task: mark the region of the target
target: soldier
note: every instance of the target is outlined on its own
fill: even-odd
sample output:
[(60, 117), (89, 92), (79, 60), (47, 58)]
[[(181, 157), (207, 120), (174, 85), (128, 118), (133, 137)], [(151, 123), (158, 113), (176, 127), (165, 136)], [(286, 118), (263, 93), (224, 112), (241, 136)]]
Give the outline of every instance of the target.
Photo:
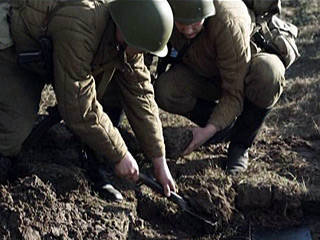
[(170, 2), (174, 15), (175, 26), (170, 41), (174, 49), (178, 54), (174, 65), (157, 79), (155, 85), (155, 93), (158, 106), (169, 112), (179, 114), (188, 118), (200, 126), (193, 129), (193, 140), (183, 153), (188, 154), (204, 143), (214, 143), (224, 140), (230, 140), (226, 168), (229, 173), (235, 174), (246, 170), (248, 163), (248, 150), (252, 144), (266, 116), (276, 103), (281, 95), (285, 81), (284, 75), (285, 67), (277, 55), (259, 51), (250, 44), (250, 37), (254, 24), (254, 17), (242, 0), (228, 1), (218, 0), (214, 1), (202, 0), (171, 0)]
[[(45, 81), (51, 78), (58, 104), (60, 115), (68, 127), (101, 158), (114, 166), (115, 173), (120, 176), (135, 181), (139, 178), (139, 168), (116, 127), (122, 107), (147, 157), (152, 160), (155, 176), (162, 185), (166, 195), (175, 190), (174, 182), (166, 162), (162, 129), (149, 72), (143, 62), (143, 52), (149, 52), (159, 56), (165, 56), (167, 52), (166, 45), (173, 29), (173, 17), (171, 8), (166, 0), (150, 0), (146, 1), (130, 0), (116, 0), (107, 2), (100, 0), (64, 1), (12, 0), (10, 4), (12, 8), (10, 14), (10, 27), (15, 46), (0, 51), (0, 81), (1, 85), (0, 104), (0, 152), (2, 156), (11, 157), (18, 154), (25, 139), (30, 133), (37, 114), (41, 92)], [(52, 59), (50, 55), (50, 44), (48, 40), (52, 41)], [(16, 55), (21, 66), (15, 63)], [(31, 58), (38, 58), (42, 61), (35, 61)]]

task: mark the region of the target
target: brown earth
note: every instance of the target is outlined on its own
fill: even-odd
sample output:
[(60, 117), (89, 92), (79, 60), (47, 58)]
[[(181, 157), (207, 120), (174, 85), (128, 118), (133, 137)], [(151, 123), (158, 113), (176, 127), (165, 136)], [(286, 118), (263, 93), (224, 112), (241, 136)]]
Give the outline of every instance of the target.
[[(198, 214), (217, 224), (217, 228), (211, 228), (184, 212), (176, 205), (144, 185), (130, 183), (109, 175), (114, 186), (124, 195), (123, 202), (114, 202), (96, 191), (89, 175), (90, 160), (84, 158), (81, 145), (62, 123), (50, 129), (37, 145), (23, 151), (17, 160), (11, 162), (12, 166), (10, 176), (4, 184), (0, 184), (0, 239), (52, 240), (71, 239), (215, 239), (251, 239), (252, 232), (259, 227), (278, 229), (296, 226), (308, 226), (314, 240), (320, 240), (320, 164), (319, 160), (320, 148), (320, 50), (320, 27), (318, 18), (319, 6), (317, 0), (299, 1), (284, 1), (283, 15), (299, 26), (300, 36), (298, 43), (302, 57), (287, 71), (287, 85), (285, 91), (275, 109), (269, 116), (255, 144), (249, 151), (250, 163), (247, 172), (235, 177), (226, 175), (223, 169), (226, 159), (227, 143), (202, 147), (187, 156), (180, 156), (183, 150), (190, 140), (190, 128), (194, 125), (185, 118), (162, 111), (160, 115), (164, 128), (164, 132), (168, 153), (168, 163), (178, 188), (178, 193), (184, 197)], [(152, 168), (150, 163), (145, 157), (125, 119), (120, 130), (127, 143), (129, 148), (136, 158), (142, 172), (151, 173)], [(47, 105), (54, 105), (55, 99), (49, 86), (44, 90), (40, 112), (43, 113)]]

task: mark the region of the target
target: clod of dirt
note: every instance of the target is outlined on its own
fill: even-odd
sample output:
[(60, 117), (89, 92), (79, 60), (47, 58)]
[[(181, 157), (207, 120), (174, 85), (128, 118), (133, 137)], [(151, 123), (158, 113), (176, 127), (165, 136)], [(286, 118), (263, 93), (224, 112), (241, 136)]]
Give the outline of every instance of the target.
[(183, 152), (188, 146), (192, 140), (193, 136), (191, 130), (186, 128), (180, 127), (165, 127), (163, 130), (164, 140), (166, 148), (166, 155), (168, 158), (175, 159), (182, 155)]
[(193, 177), (189, 176), (183, 179), (183, 185), (180, 185), (180, 188), (188, 198), (189, 202), (194, 210), (205, 217), (209, 220), (213, 222), (218, 222), (219, 226), (229, 222), (231, 219), (233, 214), (234, 208), (235, 191), (232, 185), (231, 179), (227, 177), (224, 173), (216, 169), (208, 169), (205, 176), (197, 176)]
[[(252, 218), (250, 219), (254, 219), (255, 223), (267, 226), (277, 226), (277, 224), (288, 224), (296, 222), (302, 217), (301, 204), (306, 195), (306, 190), (304, 186), (295, 181), (291, 181), (274, 173), (264, 172), (258, 175), (254, 175), (241, 180), (237, 187), (237, 196), (236, 203), (237, 207)], [(264, 215), (263, 211), (268, 212), (268, 214)], [(259, 208), (259, 212), (255, 212)], [(282, 218), (282, 221), (278, 220)]]
[(211, 214), (212, 199), (210, 195), (210, 192), (206, 189), (200, 189), (196, 194), (196, 198), (189, 198), (188, 201), (193, 203), (191, 204), (194, 206), (196, 206), (196, 208), (199, 212), (203, 212), (207, 214)]
[(36, 240), (45, 239), (127, 239), (129, 228), (129, 214), (134, 213), (133, 206), (128, 202), (121, 205), (115, 203), (102, 201), (94, 196), (90, 195), (90, 189), (85, 189), (81, 192), (77, 191), (70, 192), (67, 197), (63, 198), (57, 196), (51, 185), (42, 181), (39, 177), (34, 175), (18, 180), (15, 184), (8, 186), (4, 186), (0, 185), (0, 238), (6, 240), (13, 239)]
[(36, 175), (42, 179), (47, 182), (47, 181), (51, 183), (55, 190), (57, 194), (63, 194), (69, 192), (73, 190), (82, 189), (86, 188), (88, 184), (87, 180), (82, 170), (76, 167), (68, 167), (52, 163), (38, 162), (34, 162), (22, 161), (15, 167), (16, 171), (19, 175), (19, 177), (24, 176)]

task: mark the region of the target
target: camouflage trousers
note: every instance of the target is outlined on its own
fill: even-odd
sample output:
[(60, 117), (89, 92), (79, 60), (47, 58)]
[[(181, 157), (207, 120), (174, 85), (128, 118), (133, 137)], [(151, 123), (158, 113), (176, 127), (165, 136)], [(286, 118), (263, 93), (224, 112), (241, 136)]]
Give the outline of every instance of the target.
[[(209, 79), (201, 76), (189, 68), (184, 63), (180, 63), (175, 65), (157, 79), (155, 83), (155, 92), (156, 100), (160, 108), (172, 113), (184, 115), (193, 110), (198, 98), (199, 99), (210, 101), (217, 101), (221, 95), (221, 89), (219, 85), (220, 79)], [(276, 55), (264, 53), (258, 53), (252, 58), (248, 74), (245, 79), (245, 97), (258, 107), (270, 109), (275, 105), (283, 91), (285, 83), (285, 68), (281, 61)]]

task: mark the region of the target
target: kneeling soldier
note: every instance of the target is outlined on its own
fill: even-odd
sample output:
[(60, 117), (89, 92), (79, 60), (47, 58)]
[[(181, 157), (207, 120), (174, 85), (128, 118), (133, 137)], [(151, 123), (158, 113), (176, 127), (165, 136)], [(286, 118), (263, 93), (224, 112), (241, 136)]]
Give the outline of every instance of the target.
[(242, 0), (229, 1), (185, 0), (169, 0), (174, 14), (175, 26), (170, 42), (174, 49), (178, 53), (173, 65), (168, 71), (160, 75), (155, 84), (156, 101), (160, 107), (169, 112), (182, 115), (187, 117), (200, 126), (193, 129), (193, 139), (184, 153), (189, 153), (204, 143), (214, 143), (224, 140), (230, 140), (226, 170), (233, 174), (246, 170), (248, 163), (248, 150), (252, 144), (266, 116), (278, 100), (283, 90), (285, 67), (277, 55), (263, 52), (254, 52), (250, 44), (250, 37), (254, 21), (250, 12)]
[[(29, 1), (11, 0), (10, 27), (15, 46), (0, 51), (0, 81), (1, 85), (0, 104), (0, 152), (2, 156), (11, 157), (18, 154), (24, 141), (31, 131), (37, 114), (41, 91), (46, 80), (53, 84), (61, 117), (72, 131), (98, 155), (103, 159), (114, 165), (115, 172), (120, 176), (136, 181), (139, 177), (139, 169), (136, 161), (129, 151), (119, 132), (115, 126), (122, 107), (145, 153), (153, 162), (155, 176), (162, 185), (167, 196), (176, 189), (166, 162), (162, 129), (149, 72), (144, 64), (143, 52), (150, 52), (162, 57), (167, 53), (166, 45), (173, 29), (173, 14), (166, 0), (150, 0), (146, 1), (128, 0), (101, 1), (97, 0), (73, 1), (43, 1), (33, 0)], [(17, 54), (21, 66), (16, 65)], [(32, 58), (37, 59), (33, 63)]]

